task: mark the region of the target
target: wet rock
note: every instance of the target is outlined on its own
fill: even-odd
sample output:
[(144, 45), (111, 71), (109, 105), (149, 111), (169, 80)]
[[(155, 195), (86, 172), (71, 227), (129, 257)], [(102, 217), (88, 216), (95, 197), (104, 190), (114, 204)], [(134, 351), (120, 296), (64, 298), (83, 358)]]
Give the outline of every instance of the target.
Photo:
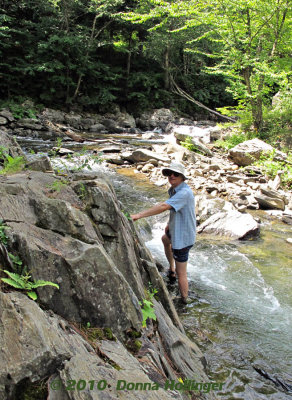
[(66, 148), (60, 147), (62, 148), (54, 147), (52, 149), (54, 152), (55, 150), (57, 154), (61, 156), (65, 156), (67, 155), (74, 154), (74, 151), (71, 150)]
[(290, 212), (285, 211), (282, 216), (282, 221), (287, 224), (292, 225), (292, 211)]
[(250, 214), (243, 214), (234, 210), (229, 211), (217, 213), (209, 218), (202, 224), (198, 228), (198, 233), (202, 233), (220, 236), (233, 239), (244, 239), (251, 236), (256, 236), (259, 232), (259, 225)]
[(162, 155), (149, 150), (143, 149), (140, 150), (136, 150), (131, 153), (122, 153), (121, 157), (125, 160), (135, 163), (144, 162), (150, 161), (148, 160), (153, 159), (160, 161), (168, 162), (169, 160), (170, 159)]
[(104, 147), (99, 150), (100, 152), (107, 153), (120, 153), (121, 151), (121, 147), (117, 146), (106, 146), (108, 147)]

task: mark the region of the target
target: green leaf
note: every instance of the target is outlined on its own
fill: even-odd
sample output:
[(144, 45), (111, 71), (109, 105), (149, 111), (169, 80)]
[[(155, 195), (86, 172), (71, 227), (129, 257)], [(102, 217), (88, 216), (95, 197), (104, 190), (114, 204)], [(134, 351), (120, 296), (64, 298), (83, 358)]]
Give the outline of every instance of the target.
[(13, 281), (19, 285), (21, 285), (21, 288), (24, 289), (25, 287), (25, 283), (26, 283), (23, 277), (15, 273), (9, 272), (11, 271), (4, 270), (4, 271)]
[(33, 300), (35, 301), (37, 299), (37, 295), (34, 291), (30, 291), (26, 293), (28, 296), (29, 297)]
[(9, 278), (1, 278), (1, 282), (2, 281), (11, 286), (18, 289), (24, 289), (23, 285)]
[(36, 280), (38, 281), (34, 281), (31, 286), (33, 288), (37, 288), (43, 286), (53, 286), (59, 289), (59, 285), (55, 283), (48, 281), (40, 280)]

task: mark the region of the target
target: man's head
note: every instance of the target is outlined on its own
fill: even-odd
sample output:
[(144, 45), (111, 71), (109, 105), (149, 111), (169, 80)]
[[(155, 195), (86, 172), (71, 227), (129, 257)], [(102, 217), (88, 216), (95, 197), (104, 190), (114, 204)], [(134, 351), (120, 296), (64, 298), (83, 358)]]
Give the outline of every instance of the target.
[(163, 168), (162, 171), (163, 176), (167, 176), (168, 180), (172, 187), (176, 187), (185, 180), (187, 179), (186, 175), (185, 174), (185, 169), (183, 165), (179, 163), (173, 162), (167, 168)]

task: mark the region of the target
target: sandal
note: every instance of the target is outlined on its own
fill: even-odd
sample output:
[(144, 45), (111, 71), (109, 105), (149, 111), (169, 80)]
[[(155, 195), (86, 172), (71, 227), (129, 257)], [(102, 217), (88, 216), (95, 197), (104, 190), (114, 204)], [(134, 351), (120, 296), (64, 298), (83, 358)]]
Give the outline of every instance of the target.
[(170, 281), (171, 282), (175, 282), (176, 280), (176, 275), (175, 271), (173, 271), (169, 269), (168, 272), (168, 274), (167, 275)]

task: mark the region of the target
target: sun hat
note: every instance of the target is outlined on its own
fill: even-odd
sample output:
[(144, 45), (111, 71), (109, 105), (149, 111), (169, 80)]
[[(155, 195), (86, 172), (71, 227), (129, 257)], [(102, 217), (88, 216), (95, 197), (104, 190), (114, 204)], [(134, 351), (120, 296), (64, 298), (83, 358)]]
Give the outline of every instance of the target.
[(165, 172), (170, 170), (171, 171), (176, 172), (180, 174), (185, 178), (183, 179), (188, 179), (188, 178), (185, 174), (185, 169), (183, 165), (179, 163), (175, 162), (171, 162), (169, 166), (162, 169), (162, 174), (166, 177)]

